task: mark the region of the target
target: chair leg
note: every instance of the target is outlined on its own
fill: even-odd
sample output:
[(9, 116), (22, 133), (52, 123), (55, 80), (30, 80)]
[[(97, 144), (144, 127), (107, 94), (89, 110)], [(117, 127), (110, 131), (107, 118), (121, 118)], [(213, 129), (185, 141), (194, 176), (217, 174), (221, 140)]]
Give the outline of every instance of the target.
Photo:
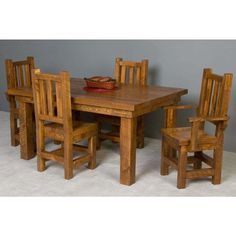
[(64, 146), (64, 178), (68, 180), (72, 178), (73, 178), (73, 147), (72, 140), (70, 140), (70, 137), (65, 137)]
[(19, 145), (19, 141), (16, 139), (17, 129), (18, 131), (17, 126), (17, 119), (14, 118), (14, 114), (10, 114), (10, 124), (11, 140), (11, 145), (13, 146), (17, 146)]
[(136, 140), (138, 140), (137, 143), (137, 148), (141, 149), (144, 148), (144, 118), (143, 116), (139, 118), (138, 117), (137, 131), (137, 135), (138, 139)]
[(185, 188), (186, 184), (186, 174), (187, 158), (187, 151), (185, 146), (181, 146), (179, 152), (178, 165), (177, 188), (181, 189)]
[(101, 149), (101, 141), (100, 137), (101, 131), (101, 122), (97, 121), (98, 133), (98, 134), (96, 142), (96, 149), (99, 150)]
[(43, 127), (42, 122), (39, 122), (37, 126), (36, 133), (37, 131), (37, 143), (36, 141), (37, 145), (37, 170), (41, 172), (45, 170), (46, 168), (45, 161), (46, 163), (45, 159), (42, 158), (40, 153), (44, 151), (45, 151), (44, 135), (44, 131)]
[(223, 149), (224, 148), (220, 147), (216, 149), (215, 149), (213, 154), (214, 168), (215, 172), (213, 177), (212, 178), (212, 184), (220, 184), (221, 182), (221, 175), (222, 163)]
[(40, 155), (41, 154), (38, 154), (37, 159), (37, 168), (39, 172), (41, 172), (45, 170), (46, 168), (46, 166), (45, 161), (46, 163), (45, 159), (41, 158)]
[(169, 165), (165, 162), (165, 158), (167, 158), (168, 154), (168, 146), (166, 142), (165, 143), (165, 139), (163, 136), (162, 140), (162, 144), (161, 157), (161, 165), (160, 174), (163, 175), (168, 175), (169, 173)]
[(95, 169), (96, 167), (96, 141), (97, 137), (95, 136), (91, 137), (90, 137), (88, 141), (88, 150), (90, 155), (90, 159), (88, 164), (88, 168), (91, 169)]
[(17, 119), (15, 115), (16, 105), (15, 98), (11, 97), (9, 98), (10, 104), (10, 125), (11, 141), (11, 145), (13, 146), (17, 146), (19, 145), (19, 141), (16, 139), (16, 135), (18, 132), (17, 123)]

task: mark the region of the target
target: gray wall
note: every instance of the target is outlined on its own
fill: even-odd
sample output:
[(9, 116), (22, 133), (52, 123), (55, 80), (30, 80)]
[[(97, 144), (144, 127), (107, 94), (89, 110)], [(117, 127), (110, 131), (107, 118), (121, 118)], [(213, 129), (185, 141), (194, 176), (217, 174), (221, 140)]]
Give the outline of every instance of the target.
[[(94, 75), (113, 75), (114, 58), (119, 56), (131, 60), (139, 60), (143, 58), (149, 59), (149, 84), (188, 88), (189, 94), (183, 97), (182, 103), (197, 104), (202, 74), (202, 69), (208, 67), (213, 68), (216, 73), (233, 72), (236, 76), (236, 41), (227, 40), (223, 41), (211, 40), (113, 40), (66, 40), (62, 41), (58, 40), (37, 40), (9, 41), (1, 40), (0, 46), (0, 110), (8, 111), (8, 105), (4, 93), (6, 86), (4, 59), (9, 58), (15, 60), (22, 59), (29, 55), (34, 56), (38, 68), (45, 72), (57, 72), (61, 70), (68, 70), (74, 76), (84, 77)], [(232, 99), (230, 109), (230, 115), (231, 119), (225, 134), (225, 150), (236, 152), (236, 143), (234, 134), (236, 133), (236, 110), (235, 112), (236, 98), (235, 87), (233, 83)], [(163, 112), (160, 110), (147, 115), (145, 120), (146, 130), (146, 136), (160, 138), (160, 129), (163, 123)], [(178, 114), (182, 124), (186, 117), (192, 115), (190, 111)]]

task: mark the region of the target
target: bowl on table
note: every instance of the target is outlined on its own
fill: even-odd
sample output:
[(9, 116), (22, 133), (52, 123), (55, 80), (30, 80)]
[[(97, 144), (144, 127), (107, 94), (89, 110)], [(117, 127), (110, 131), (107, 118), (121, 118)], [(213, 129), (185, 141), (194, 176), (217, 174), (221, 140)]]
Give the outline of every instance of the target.
[(84, 78), (84, 79), (86, 82), (86, 86), (89, 88), (94, 88), (109, 89), (107, 90), (111, 89), (115, 89), (116, 85), (116, 81), (110, 77), (104, 76), (95, 76), (88, 78)]

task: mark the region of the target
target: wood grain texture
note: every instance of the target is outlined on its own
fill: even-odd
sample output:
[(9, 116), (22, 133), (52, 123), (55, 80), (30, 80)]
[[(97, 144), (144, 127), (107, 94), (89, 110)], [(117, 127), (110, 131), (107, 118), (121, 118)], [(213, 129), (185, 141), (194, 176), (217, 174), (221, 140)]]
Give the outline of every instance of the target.
[[(174, 104), (181, 99), (181, 96), (187, 94), (187, 89), (155, 86), (144, 86), (125, 84), (120, 85), (119, 89), (106, 93), (95, 93), (84, 91), (85, 82), (81, 79), (72, 78), (71, 81), (71, 103), (72, 109), (79, 111), (84, 111), (101, 114), (111, 115), (124, 118), (131, 119), (141, 116), (164, 106)], [(26, 88), (11, 89), (7, 90), (7, 95), (16, 95), (25, 103), (34, 103), (32, 89), (25, 87)], [(127, 165), (135, 162), (128, 161), (134, 157), (130, 154), (133, 152), (128, 152), (125, 158), (128, 160)], [(132, 183), (131, 175), (127, 174), (124, 183)], [(26, 150), (28, 147), (25, 142), (20, 145), (21, 150)], [(125, 136), (120, 138), (124, 140), (128, 138), (125, 133), (122, 134)], [(121, 149), (124, 144), (124, 142), (119, 144)], [(29, 127), (22, 124), (25, 128), (29, 129)], [(129, 139), (135, 136), (129, 135)], [(27, 151), (22, 151), (22, 153), (27, 153)], [(121, 161), (125, 157), (121, 156)], [(128, 142), (132, 142), (130, 139)]]
[(20, 145), (24, 146), (26, 148), (21, 148), (21, 158), (27, 160), (28, 160), (34, 157), (36, 153), (35, 146), (36, 146), (35, 141), (35, 130), (33, 118), (33, 108), (32, 104), (28, 103), (26, 103), (19, 98), (18, 100), (19, 102), (19, 115), (20, 125), (19, 129)]
[[(140, 62), (129, 61), (125, 61), (121, 58), (116, 58), (115, 61), (115, 71), (114, 75), (117, 82), (117, 84), (144, 85), (142, 86), (147, 85), (148, 71), (148, 60), (143, 60)], [(99, 139), (98, 144), (99, 144), (98, 148), (100, 148), (100, 146), (101, 142), (108, 139), (114, 142), (120, 142), (119, 138), (120, 120), (118, 120), (117, 124), (114, 125), (114, 117), (105, 117), (97, 115), (96, 119), (99, 124), (100, 129), (99, 132)], [(140, 117), (139, 119), (138, 117), (137, 130), (137, 147), (139, 148), (143, 148), (144, 146), (144, 117)], [(107, 123), (111, 125), (112, 127), (111, 126), (112, 131), (117, 130), (118, 130), (118, 136), (112, 132), (109, 131), (105, 133), (101, 131), (102, 123)]]
[[(175, 127), (176, 111), (178, 109), (191, 108), (188, 106), (171, 106), (165, 108), (165, 127), (167, 128), (162, 129), (162, 141), (161, 174), (163, 175), (168, 174), (167, 164), (176, 168), (178, 172), (177, 185), (178, 188), (185, 188), (186, 179), (192, 179), (210, 176), (213, 184), (220, 184), (221, 180), (222, 159), (223, 151), (224, 131), (227, 126), (228, 118), (228, 110), (232, 85), (232, 81), (233, 75), (229, 73), (224, 74), (223, 76), (214, 74), (211, 69), (205, 69), (204, 68), (200, 95), (199, 104), (196, 110), (196, 117), (191, 117), (188, 119), (192, 127)], [(177, 150), (179, 154), (178, 157), (178, 164), (176, 167), (176, 161), (168, 155), (168, 151), (166, 151), (166, 147)], [(209, 135), (204, 129), (206, 122), (210, 122), (215, 125), (215, 135)], [(193, 163), (193, 170), (186, 170), (186, 166), (187, 152), (193, 152), (194, 156), (187, 159)], [(213, 150), (213, 156), (211, 157), (204, 153), (205, 150)], [(202, 163), (206, 164), (211, 168), (203, 168)]]
[[(7, 83), (7, 88), (9, 89), (13, 89), (23, 87), (27, 87), (31, 88), (31, 69), (34, 68), (34, 58), (32, 57), (27, 57), (26, 60), (22, 61), (13, 61), (10, 59), (6, 59), (5, 62), (6, 75)], [(10, 119), (10, 124), (11, 142), (11, 146), (15, 146), (19, 145), (19, 128), (18, 124), (19, 116), (19, 105), (16, 100), (14, 95), (7, 95), (7, 99), (9, 103)]]
[(121, 144), (120, 149), (121, 160), (120, 167), (120, 183), (123, 184), (127, 185), (131, 185), (135, 182), (136, 150), (136, 136), (137, 122), (136, 118), (130, 118), (132, 119), (126, 118), (121, 118), (120, 140)]
[[(70, 77), (68, 72), (62, 72), (58, 75), (40, 73), (39, 69), (32, 70), (33, 80), (33, 94), (35, 111), (37, 144), (38, 171), (44, 171), (46, 168), (45, 164), (46, 160), (56, 161), (64, 165), (64, 175), (65, 179), (71, 179), (73, 176), (73, 168), (78, 168), (83, 164), (88, 163), (90, 169), (94, 169), (96, 166), (96, 162), (95, 158), (96, 150), (97, 125), (93, 123), (86, 123), (75, 120), (73, 123), (72, 116), (70, 82)], [(85, 151), (85, 155), (76, 157), (72, 154), (78, 149), (75, 149), (73, 143), (84, 139), (88, 139), (89, 144), (87, 149), (80, 149), (81, 151)], [(45, 149), (45, 138), (50, 138), (57, 141), (61, 141), (61, 147), (50, 152)]]

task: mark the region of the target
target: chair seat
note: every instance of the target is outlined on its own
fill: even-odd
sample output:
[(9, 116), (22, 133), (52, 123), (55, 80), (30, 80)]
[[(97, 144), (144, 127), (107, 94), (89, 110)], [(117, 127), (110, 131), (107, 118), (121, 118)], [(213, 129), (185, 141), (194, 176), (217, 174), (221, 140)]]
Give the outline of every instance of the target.
[[(73, 121), (73, 140), (79, 141), (80, 140), (87, 137), (91, 136), (91, 134), (96, 134), (97, 130), (97, 124), (78, 121)], [(55, 123), (49, 123), (45, 125), (45, 134), (47, 137), (61, 141), (65, 140), (64, 139), (64, 132), (63, 127), (61, 124)]]
[[(182, 127), (178, 128), (165, 128), (161, 130), (163, 136), (164, 136), (170, 139), (171, 141), (180, 146), (186, 146), (190, 145), (191, 133), (191, 127)], [(207, 133), (203, 131), (199, 131), (199, 145), (208, 143), (212, 145), (214, 145), (217, 143), (217, 139), (215, 136), (211, 136), (207, 134)]]

